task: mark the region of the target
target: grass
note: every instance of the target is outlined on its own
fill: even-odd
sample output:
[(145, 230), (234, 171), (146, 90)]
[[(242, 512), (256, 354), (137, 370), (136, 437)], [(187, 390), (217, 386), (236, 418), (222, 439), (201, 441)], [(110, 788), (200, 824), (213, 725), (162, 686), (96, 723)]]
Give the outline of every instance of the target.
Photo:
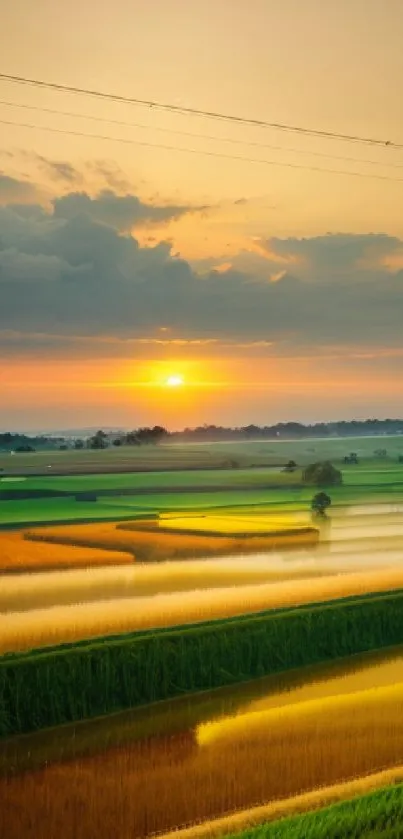
[[(289, 473), (270, 468), (188, 470), (184, 471), (138, 472), (110, 474), (63, 476), (26, 477), (22, 480), (10, 483), (7, 478), (0, 479), (0, 488), (24, 493), (45, 490), (68, 493), (92, 491), (107, 491), (116, 492), (120, 490), (145, 491), (198, 489), (199, 488), (218, 489), (255, 488), (272, 486), (276, 488), (301, 486), (301, 469)], [(373, 464), (371, 469), (361, 466), (342, 469), (345, 485), (403, 484), (403, 465), (397, 463), (385, 468), (385, 464)]]
[(312, 813), (284, 820), (277, 824), (265, 825), (237, 834), (238, 839), (284, 839), (340, 839), (358, 839), (376, 839), (380, 837), (387, 839), (401, 839), (403, 832), (403, 783), (372, 794), (334, 805), (316, 813)]
[[(41, 770), (0, 780), (0, 811), (10, 829), (6, 839), (29, 838), (41, 835), (41, 825), (46, 825), (48, 835), (67, 839), (93, 836), (109, 838), (112, 832), (123, 839), (133, 836), (141, 837), (225, 814), (264, 802), (280, 807), (279, 799), (285, 799), (283, 809), (301, 806), (299, 794), (351, 779), (353, 785), (358, 776), (401, 764), (403, 752), (403, 683), (276, 709), (257, 715), (241, 713), (223, 725), (222, 736), (199, 745), (200, 728), (185, 730), (130, 742), (96, 755), (53, 764)], [(260, 830), (263, 837), (288, 836), (287, 830), (291, 824), (298, 839), (313, 836), (308, 830), (313, 815), (301, 816), (301, 822), (279, 821), (242, 834), (242, 839), (260, 839)], [(319, 812), (315, 815), (323, 831), (318, 836), (344, 836), (343, 809), (336, 809), (330, 815)], [(388, 795), (370, 815), (381, 826), (391, 814)], [(310, 804), (326, 801), (329, 790), (313, 793)], [(362, 823), (363, 809), (354, 810), (355, 825)], [(401, 816), (402, 792), (401, 788), (398, 799)], [(228, 739), (226, 734), (231, 724), (233, 728)]]
[[(97, 501), (77, 502), (72, 496), (0, 500), (0, 527), (32, 525), (37, 523), (72, 522), (79, 520), (101, 521), (136, 518), (146, 515), (157, 515), (161, 513), (187, 512), (207, 513), (216, 510), (226, 515), (264, 512), (308, 512), (315, 488), (268, 488), (228, 489), (222, 490), (218, 488), (213, 491), (186, 492), (182, 491), (148, 492), (117, 496), (99, 496)], [(351, 504), (374, 504), (401, 503), (403, 499), (403, 483), (367, 487), (362, 485), (336, 487), (331, 490), (332, 510)]]
[[(23, 532), (0, 532), (0, 572), (16, 572), (46, 570), (97, 566), (102, 565), (133, 563), (133, 557), (130, 553), (122, 551), (113, 552), (100, 548), (67, 546), (41, 542), (30, 542), (25, 539)], [(3, 577), (1, 588), (3, 594), (9, 585), (20, 587), (19, 578), (12, 580)]]
[(123, 518), (126, 514), (127, 518), (133, 518), (133, 513), (123, 505), (117, 505), (110, 508), (107, 503), (97, 502), (78, 502), (68, 496), (64, 498), (31, 499), (0, 501), (0, 526), (30, 524), (53, 521), (74, 521), (82, 519), (87, 520), (102, 520)]
[[(403, 642), (401, 607), (403, 595), (401, 591), (393, 594), (342, 600), (264, 614), (161, 631), (139, 633), (47, 650), (3, 657), (0, 661), (0, 731), (4, 736), (121, 710), (187, 693), (214, 688), (305, 665)], [(20, 626), (14, 626), (14, 632), (20, 632)]]
[[(137, 470), (159, 470), (184, 468), (220, 468), (232, 457), (229, 451), (211, 451), (205, 446), (148, 446), (139, 448), (131, 447), (118, 448), (114, 447), (102, 450), (39, 451), (27, 454), (17, 453), (13, 456), (8, 453), (0, 453), (0, 468), (7, 470), (33, 472), (47, 471), (49, 464), (55, 472), (89, 472), (101, 473), (110, 471)], [(254, 452), (249, 455), (247, 451), (238, 451), (238, 459), (247, 467), (253, 462)], [(272, 464), (276, 459), (269, 455), (258, 458), (260, 463)]]
[(257, 613), (270, 609), (289, 607), (368, 593), (390, 591), (403, 588), (403, 568), (394, 568), (380, 571), (356, 572), (310, 579), (288, 580), (263, 584), (159, 594), (149, 597), (132, 597), (30, 610), (26, 612), (11, 612), (0, 617), (0, 651), (4, 653), (16, 650), (26, 650), (85, 639), (164, 627), (170, 627)]
[(165, 489), (171, 490), (195, 488), (234, 487), (260, 487), (270, 484), (291, 486), (298, 482), (295, 474), (269, 469), (220, 469), (148, 472), (134, 472), (128, 473), (63, 476), (27, 477), (22, 482), (10, 483), (6, 480), (0, 480), (0, 488), (24, 492), (44, 490), (51, 490), (69, 493), (107, 490), (111, 491), (126, 490), (139, 491)]

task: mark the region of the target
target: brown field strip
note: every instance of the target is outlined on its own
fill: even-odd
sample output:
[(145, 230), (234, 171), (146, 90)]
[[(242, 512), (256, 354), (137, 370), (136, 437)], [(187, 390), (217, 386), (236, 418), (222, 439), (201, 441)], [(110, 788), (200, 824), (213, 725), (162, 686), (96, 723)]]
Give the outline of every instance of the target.
[(38, 527), (27, 531), (28, 539), (66, 545), (75, 545), (121, 551), (130, 551), (141, 561), (159, 561), (167, 559), (178, 559), (263, 552), (275, 548), (289, 548), (316, 544), (318, 539), (317, 532), (302, 532), (296, 535), (255, 536), (251, 538), (178, 534), (160, 531), (148, 522), (139, 522), (116, 525), (116, 523), (99, 522), (92, 524), (52, 526), (44, 528)]
[(106, 549), (101, 546), (71, 546), (27, 540), (23, 531), (14, 532), (0, 532), (0, 572), (17, 572), (62, 569), (117, 564), (133, 564), (133, 554), (122, 549), (118, 552)]
[(239, 811), (230, 815), (196, 824), (190, 827), (159, 834), (160, 839), (213, 839), (230, 834), (235, 834), (264, 823), (276, 821), (285, 818), (324, 808), (337, 803), (366, 795), (383, 788), (403, 783), (403, 765), (367, 775), (342, 783), (320, 788), (285, 799)]
[(174, 734), (151, 737), (90, 757), (72, 759), (43, 769), (0, 780), (0, 817), (7, 825), (7, 833), (0, 831), (8, 839), (37, 839), (44, 824), (48, 835), (66, 839), (86, 839), (90, 836), (108, 839), (113, 835), (123, 839), (146, 836), (255, 806), (260, 803), (277, 802), (325, 786), (356, 779), (366, 774), (403, 764), (403, 683), (254, 713), (244, 713)]

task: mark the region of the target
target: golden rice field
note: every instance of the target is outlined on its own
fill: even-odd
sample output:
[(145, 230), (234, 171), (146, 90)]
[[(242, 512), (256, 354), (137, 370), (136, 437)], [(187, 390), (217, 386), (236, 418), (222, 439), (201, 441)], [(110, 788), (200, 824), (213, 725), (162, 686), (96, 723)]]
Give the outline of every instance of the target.
[[(22, 611), (53, 606), (130, 597), (149, 597), (158, 594), (271, 583), (283, 580), (298, 580), (326, 576), (337, 572), (336, 561), (333, 565), (304, 562), (291, 564), (276, 562), (269, 557), (193, 560), (185, 562), (163, 562), (156, 564), (133, 563), (130, 555), (130, 567), (122, 566), (63, 570), (59, 571), (10, 575), (3, 578), (0, 587), (0, 612)], [(86, 549), (62, 547), (63, 551), (86, 551)], [(42, 543), (33, 543), (41, 547)], [(52, 552), (56, 548), (50, 545)]]
[[(64, 839), (88, 839), (89, 835), (101, 839), (142, 837), (265, 803), (274, 802), (403, 764), (403, 681), (367, 689), (355, 689), (340, 695), (324, 695), (287, 704), (284, 695), (280, 706), (260, 710), (242, 709), (236, 715), (200, 723), (190, 729), (151, 736), (113, 748), (94, 756), (78, 757), (17, 776), (0, 779), (0, 828), (7, 823), (7, 839), (36, 839), (45, 824), (48, 835)], [(399, 671), (389, 673), (390, 680), (402, 677), (401, 666)], [(378, 676), (373, 672), (374, 684)]]
[(129, 551), (140, 561), (159, 561), (169, 559), (180, 559), (264, 552), (275, 547), (296, 547), (315, 544), (319, 537), (317, 531), (303, 532), (293, 535), (258, 536), (253, 538), (214, 536), (159, 532), (157, 526), (147, 521), (120, 524), (103, 522), (80, 525), (68, 525), (29, 529), (26, 533), (30, 540), (67, 545), (99, 548), (120, 551)]
[(70, 546), (27, 540), (23, 531), (9, 532), (0, 532), (0, 572), (7, 572), (36, 571), (40, 569), (54, 570), (53, 569), (99, 566), (114, 564), (133, 564), (133, 555), (123, 550), (112, 552), (101, 546)]
[(0, 615), (0, 652), (28, 649), (86, 638), (156, 627), (177, 625), (247, 613), (257, 612), (272, 608), (329, 600), (352, 595), (403, 588), (403, 567), (393, 567), (383, 570), (363, 571), (333, 575), (317, 578), (275, 582), (258, 585), (246, 585), (239, 588), (220, 588), (163, 594), (147, 597), (138, 597), (103, 600), (83, 604), (58, 606)]

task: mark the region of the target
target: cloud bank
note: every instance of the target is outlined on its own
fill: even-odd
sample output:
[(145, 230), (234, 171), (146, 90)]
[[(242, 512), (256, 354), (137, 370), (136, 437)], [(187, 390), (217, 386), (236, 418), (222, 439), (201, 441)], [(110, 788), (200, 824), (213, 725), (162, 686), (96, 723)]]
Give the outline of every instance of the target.
[(152, 247), (142, 247), (130, 230), (163, 223), (205, 208), (200, 207), (147, 204), (134, 194), (120, 195), (111, 188), (94, 196), (76, 190), (54, 200), (48, 211), (38, 204), (18, 203), (30, 196), (26, 184), (19, 187), (16, 180), (0, 174), (0, 196), (3, 189), (8, 201), (0, 209), (0, 329), (3, 333), (2, 352), (6, 353), (5, 335), (14, 335), (9, 345), (15, 349), (20, 335), (21, 346), (36, 345), (39, 336), (69, 336), (139, 339), (158, 335), (161, 329), (169, 329), (169, 336), (178, 339), (276, 343), (301, 348), (368, 344), (398, 348), (402, 343), (403, 301), (403, 240), (383, 234), (354, 235), (338, 233), (304, 239), (268, 237), (254, 242), (251, 251), (225, 258), (231, 265), (220, 271), (207, 262), (199, 268), (173, 255), (170, 244), (161, 240)]

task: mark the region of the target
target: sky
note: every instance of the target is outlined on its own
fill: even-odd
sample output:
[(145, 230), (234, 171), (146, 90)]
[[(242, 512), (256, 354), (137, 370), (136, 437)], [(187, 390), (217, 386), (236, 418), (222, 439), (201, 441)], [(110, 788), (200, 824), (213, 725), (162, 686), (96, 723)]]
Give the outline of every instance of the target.
[[(0, 430), (41, 430), (87, 426), (135, 427), (157, 423), (175, 429), (207, 423), (236, 426), (287, 421), (311, 422), (353, 418), (403, 416), (402, 362), (403, 282), (403, 54), (401, 47), (403, 8), (402, 0), (304, 0), (192, 0), (104, 0), (56, 4), (51, 0), (1, 0), (0, 73), (113, 94), (183, 108), (394, 143), (390, 145), (343, 140), (84, 95), (0, 79)], [(183, 384), (170, 386), (172, 376)]]

